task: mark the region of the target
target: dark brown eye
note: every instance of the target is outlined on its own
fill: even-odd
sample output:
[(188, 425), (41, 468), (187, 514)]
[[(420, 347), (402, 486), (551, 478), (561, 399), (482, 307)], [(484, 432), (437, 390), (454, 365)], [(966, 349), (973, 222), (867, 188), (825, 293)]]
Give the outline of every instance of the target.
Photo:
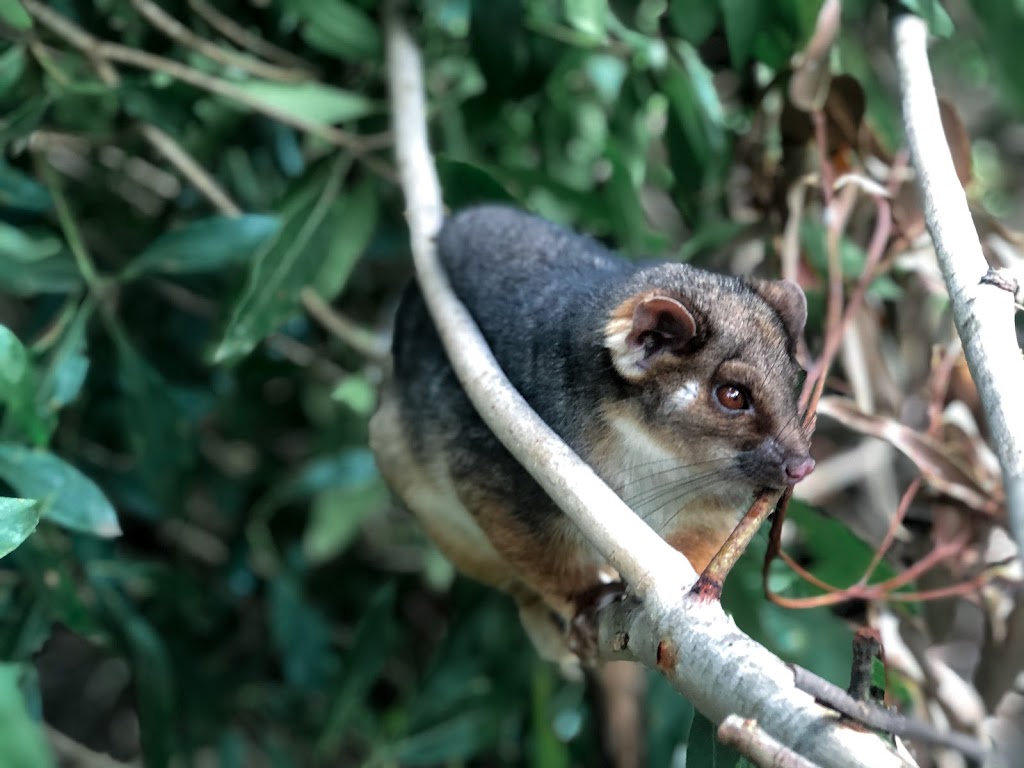
[(751, 399), (749, 393), (744, 387), (734, 384), (725, 384), (718, 387), (715, 391), (715, 396), (721, 406), (727, 410), (736, 411), (746, 410), (750, 408), (751, 404)]

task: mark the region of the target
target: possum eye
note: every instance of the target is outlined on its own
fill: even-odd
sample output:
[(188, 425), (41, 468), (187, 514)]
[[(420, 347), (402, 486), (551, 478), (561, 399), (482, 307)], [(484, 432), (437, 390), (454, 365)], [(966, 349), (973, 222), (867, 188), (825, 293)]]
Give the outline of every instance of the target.
[(744, 387), (737, 384), (728, 383), (718, 386), (714, 393), (716, 399), (721, 407), (729, 411), (742, 411), (750, 409), (752, 401), (749, 391)]

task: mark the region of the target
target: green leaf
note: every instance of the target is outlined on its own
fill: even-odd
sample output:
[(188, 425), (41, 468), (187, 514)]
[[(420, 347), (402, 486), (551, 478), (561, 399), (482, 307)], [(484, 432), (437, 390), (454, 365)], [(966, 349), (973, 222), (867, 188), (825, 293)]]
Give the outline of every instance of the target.
[(0, 117), (0, 146), (9, 146), (12, 141), (27, 135), (37, 128), (50, 105), (50, 97), (44, 94), (24, 99), (18, 106)]
[(370, 243), (378, 223), (379, 194), (376, 184), (367, 178), (344, 194), (337, 204), (337, 213), (330, 216), (334, 223), (333, 233), (318, 274), (313, 281), (313, 286), (317, 293), (327, 301), (334, 299), (343, 289), (355, 265)]
[(37, 527), (39, 520), (39, 509), (36, 500), (0, 497), (0, 559), (18, 547)]
[(63, 248), (61, 238), (49, 233), (32, 234), (0, 220), (0, 260), (19, 260), (25, 262), (38, 262), (60, 254)]
[[(20, 80), (25, 71), (26, 59), (25, 49), (20, 46), (13, 46), (0, 55), (0, 99), (7, 99)], [(0, 159), (0, 165), (4, 161)]]
[(675, 47), (676, 55), (660, 80), (661, 89), (669, 101), (669, 118), (666, 134), (666, 141), (675, 182), (674, 191), (677, 203), (687, 222), (696, 228), (707, 225), (707, 220), (723, 218), (720, 211), (731, 161), (729, 136), (725, 126), (724, 110), (715, 89), (712, 75), (692, 46), (680, 41)]
[(326, 173), (315, 173), (308, 176), (281, 210), (282, 228), (253, 257), (248, 280), (242, 293), (233, 305), (226, 329), (212, 356), (215, 363), (237, 360), (249, 353), (259, 342), (297, 308), (300, 290), (313, 279), (319, 268), (325, 236), (329, 231), (330, 215), (342, 215), (335, 199), (344, 173), (341, 157), (328, 165)]
[(69, 253), (61, 251), (59, 255), (39, 261), (29, 261), (0, 251), (0, 283), (5, 293), (21, 296), (33, 296), (47, 293), (62, 294), (77, 290), (82, 286), (82, 277)]
[(13, 443), (0, 443), (0, 478), (15, 490), (19, 496), (39, 500), (42, 517), (69, 529), (89, 533), (106, 538), (119, 536), (121, 531), (115, 510), (96, 484), (74, 467), (55, 455), (44, 450), (32, 450)]
[(756, 38), (764, 23), (765, 3), (761, 0), (720, 0), (726, 38), (732, 65), (736, 70), (741, 70), (749, 59), (753, 51)]
[(611, 177), (604, 191), (608, 202), (607, 209), (613, 231), (626, 251), (635, 254), (658, 252), (664, 248), (666, 241), (664, 237), (652, 231), (647, 225), (646, 216), (640, 203), (641, 193), (634, 183), (622, 151), (615, 141), (610, 141), (606, 148), (606, 156), (612, 167)]
[(382, 49), (378, 25), (363, 11), (351, 3), (340, 0), (291, 0), (289, 8), (306, 21), (301, 32), (304, 41), (314, 48), (324, 53), (348, 60), (357, 61), (376, 58)]
[(350, 651), (343, 657), (347, 672), (339, 688), (333, 696), (326, 722), (317, 746), (317, 751), (322, 755), (330, 755), (334, 753), (350, 724), (353, 714), (365, 706), (368, 693), (390, 653), (396, 639), (395, 600), (394, 583), (388, 583), (374, 594), (360, 621)]
[(9, 403), (21, 383), (30, 369), (28, 352), (12, 331), (4, 326), (0, 325), (0, 402)]
[(927, 22), (930, 32), (938, 37), (947, 38), (951, 36), (955, 30), (952, 20), (946, 11), (938, 0), (900, 0), (901, 4)]
[(30, 177), (22, 173), (7, 163), (4, 159), (0, 157), (0, 206), (31, 212), (41, 212), (48, 211), (52, 206), (52, 200), (46, 188)]
[(189, 274), (209, 272), (244, 262), (281, 228), (278, 217), (256, 214), (235, 217), (217, 216), (198, 220), (163, 234), (147, 247), (125, 270), (124, 277), (131, 278), (150, 272), (160, 272), (174, 274)]
[(36, 401), (42, 411), (54, 414), (77, 398), (84, 384), (90, 365), (86, 352), (86, 330), (96, 304), (91, 301), (87, 301), (76, 307), (72, 306), (73, 314), (49, 357), (42, 375), (36, 396)]
[(718, 3), (707, 0), (671, 0), (669, 7), (669, 18), (676, 33), (693, 45), (701, 45), (714, 30), (718, 20), (719, 10)]
[(132, 478), (145, 493), (146, 499), (137, 506), (153, 517), (165, 516), (179, 507), (184, 494), (180, 479), (196, 460), (192, 435), (201, 412), (187, 411), (175, 391), (160, 372), (134, 348), (119, 325), (115, 338), (117, 349), (117, 378), (122, 394), (115, 405), (120, 417), (121, 427), (134, 459)]
[(424, 9), (426, 14), (434, 23), (452, 37), (465, 38), (469, 32), (470, 20), (470, 0), (435, 0), (435, 2), (427, 3)]
[(295, 114), (310, 122), (320, 125), (329, 125), (358, 119), (381, 111), (382, 107), (380, 103), (360, 94), (313, 82), (290, 83), (256, 80), (236, 82), (236, 87), (261, 104), (289, 113)]
[(379, 477), (373, 454), (365, 448), (346, 448), (331, 454), (319, 456), (309, 461), (285, 481), (276, 485), (256, 503), (256, 509), (263, 514), (289, 504), (301, 501), (328, 489), (352, 490), (364, 487), (376, 481)]
[(46, 442), (51, 432), (51, 427), (37, 405), (36, 398), (38, 377), (34, 367), (31, 363), (28, 352), (17, 337), (5, 326), (0, 325), (0, 404), (6, 406), (3, 422), (6, 434), (10, 425), (16, 425), (31, 442), (38, 445)]
[(268, 618), (271, 637), (282, 659), (285, 679), (290, 686), (310, 691), (321, 690), (335, 659), (330, 652), (331, 639), (329, 626), (323, 614), (303, 593), (303, 585), (295, 574), (286, 572), (277, 577), (271, 585), (269, 597), (269, 614)]
[(311, 508), (311, 517), (303, 538), (303, 554), (309, 565), (318, 565), (327, 562), (342, 553), (356, 536), (364, 519), (385, 507), (389, 497), (388, 488), (378, 479), (366, 484), (352, 488), (331, 488), (315, 495)]
[(91, 567), (88, 571), (90, 582), (97, 595), (101, 610), (110, 625), (130, 665), (134, 681), (134, 696), (137, 706), (144, 765), (154, 768), (165, 768), (170, 764), (175, 742), (174, 726), (179, 715), (175, 706), (175, 674), (168, 651), (160, 634), (126, 599)]
[(607, 0), (565, 0), (565, 10), (566, 18), (573, 27), (587, 35), (599, 39), (603, 39), (605, 35), (608, 11)]
[(367, 417), (371, 415), (376, 405), (377, 399), (376, 388), (365, 376), (355, 374), (345, 377), (341, 382), (331, 393), (331, 399), (343, 403), (357, 413)]
[(443, 192), (444, 201), (454, 211), (477, 203), (494, 202), (516, 203), (514, 196), (487, 170), (479, 165), (440, 156), (437, 159), (437, 169)]
[(736, 768), (740, 763), (740, 757), (739, 753), (717, 741), (715, 725), (699, 712), (695, 711), (687, 740), (686, 763), (686, 768)]
[(30, 16), (18, 0), (0, 0), (0, 22), (20, 31), (29, 30), (32, 26), (32, 21)]
[(3, 746), (3, 765), (7, 768), (46, 768), (56, 765), (40, 726), (29, 714), (20, 684), (24, 674), (25, 665), (0, 663), (0, 742)]

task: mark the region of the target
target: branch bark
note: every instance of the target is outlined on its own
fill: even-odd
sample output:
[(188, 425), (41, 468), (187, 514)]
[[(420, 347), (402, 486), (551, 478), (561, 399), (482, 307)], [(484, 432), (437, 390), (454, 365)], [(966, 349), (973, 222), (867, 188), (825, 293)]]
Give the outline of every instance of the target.
[(422, 66), (419, 52), (392, 3), (387, 12), (387, 60), (394, 136), (417, 279), (454, 370), (478, 412), (498, 438), (619, 571), (641, 602), (621, 601), (600, 615), (599, 637), (604, 656), (638, 660), (662, 671), (679, 691), (716, 724), (732, 713), (755, 720), (773, 738), (826, 768), (902, 766), (906, 763), (879, 737), (843, 726), (833, 713), (816, 704), (811, 696), (796, 689), (792, 671), (778, 658), (738, 630), (716, 602), (703, 601), (688, 593), (697, 576), (687, 560), (664, 542), (599, 479), (532, 410), (505, 378), (469, 313), (453, 293), (436, 256), (434, 240), (444, 218), (441, 193), (428, 141)]
[(995, 449), (1001, 463), (1011, 529), (1020, 553), (1024, 556), (1024, 398), (1020, 398), (1020, 386), (1024, 379), (1024, 360), (1016, 338), (1013, 293), (982, 281), (989, 271), (963, 189), (959, 182), (942, 126), (936, 94), (927, 53), (927, 26), (921, 18), (907, 14), (896, 17), (893, 24), (894, 50), (899, 76), (904, 122), (924, 207), (924, 213), (952, 304), (954, 322), (962, 342), (968, 367), (977, 387)]

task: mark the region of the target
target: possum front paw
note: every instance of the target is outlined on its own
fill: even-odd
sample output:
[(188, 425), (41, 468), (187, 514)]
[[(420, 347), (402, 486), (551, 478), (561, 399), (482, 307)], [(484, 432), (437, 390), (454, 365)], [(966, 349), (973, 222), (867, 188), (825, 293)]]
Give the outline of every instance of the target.
[(595, 667), (598, 659), (598, 615), (605, 608), (623, 598), (625, 594), (625, 584), (621, 581), (602, 582), (574, 597), (576, 612), (569, 624), (567, 640), (569, 649), (578, 657), (583, 666)]

